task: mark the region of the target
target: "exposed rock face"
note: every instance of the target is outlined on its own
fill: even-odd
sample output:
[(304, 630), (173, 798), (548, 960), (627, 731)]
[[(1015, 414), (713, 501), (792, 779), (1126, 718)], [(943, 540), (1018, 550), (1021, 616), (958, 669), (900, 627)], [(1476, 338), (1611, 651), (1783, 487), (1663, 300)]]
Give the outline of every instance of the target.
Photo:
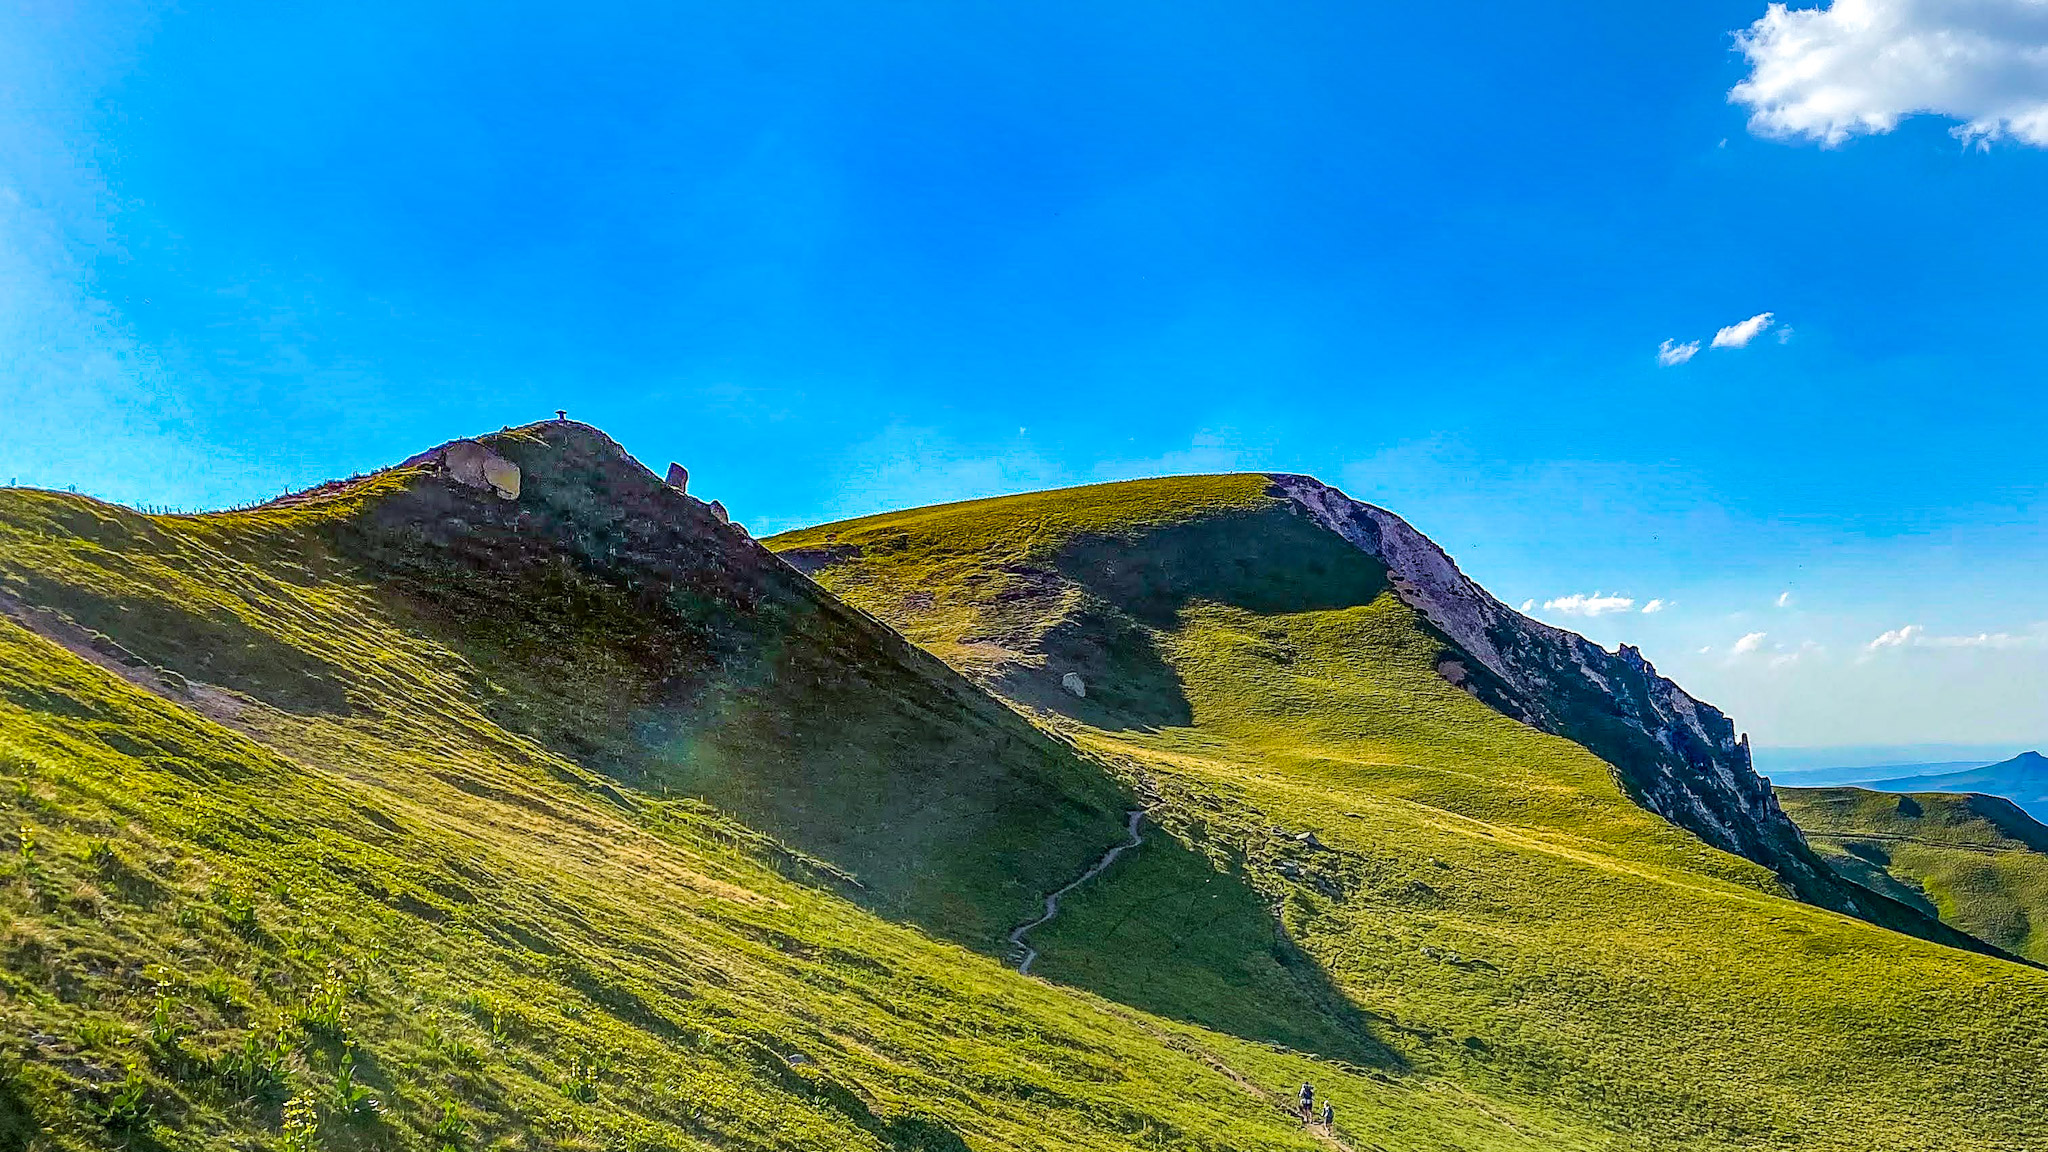
[(1448, 653), (1438, 666), (1447, 679), (1533, 727), (1573, 740), (1610, 763), (1625, 791), (1638, 803), (1715, 846), (1772, 868), (1802, 899), (1889, 925), (1893, 902), (1845, 882), (1823, 864), (1779, 807), (1771, 787), (1753, 771), (1748, 743), (1727, 717), (1658, 674), (1637, 649), (1624, 645), (1614, 654), (1575, 634), (1526, 617), (1503, 604), (1462, 573), (1446, 553), (1407, 523), (1384, 509), (1357, 501), (1309, 476), (1275, 475), (1276, 488), (1315, 520), (1386, 565), (1395, 593), (1436, 627), (1461, 653)]
[(407, 465), (436, 463), (451, 480), (469, 487), (490, 490), (503, 499), (516, 500), (520, 494), (521, 476), (518, 467), (484, 445), (474, 440), (457, 440), (406, 461)]
[(679, 492), (687, 492), (688, 472), (680, 463), (671, 462), (667, 468), (666, 481), (667, 485)]
[(709, 508), (715, 519), (722, 524), (730, 524), (730, 518), (729, 513), (721, 501), (715, 500), (710, 503)]
[(1062, 676), (1061, 683), (1062, 688), (1077, 698), (1086, 698), (1086, 687), (1084, 679), (1076, 672), (1069, 671)]

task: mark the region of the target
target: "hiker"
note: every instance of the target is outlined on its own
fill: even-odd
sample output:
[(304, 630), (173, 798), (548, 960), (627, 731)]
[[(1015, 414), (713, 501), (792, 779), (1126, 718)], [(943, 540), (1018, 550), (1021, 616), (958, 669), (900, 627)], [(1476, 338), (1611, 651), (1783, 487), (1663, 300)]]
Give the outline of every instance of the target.
[(1333, 1131), (1333, 1105), (1326, 1099), (1323, 1105), (1321, 1118), (1321, 1122), (1327, 1131)]
[(1304, 1124), (1313, 1123), (1314, 1088), (1311, 1083), (1306, 1082), (1302, 1085), (1299, 1095), (1298, 1109), (1301, 1120)]

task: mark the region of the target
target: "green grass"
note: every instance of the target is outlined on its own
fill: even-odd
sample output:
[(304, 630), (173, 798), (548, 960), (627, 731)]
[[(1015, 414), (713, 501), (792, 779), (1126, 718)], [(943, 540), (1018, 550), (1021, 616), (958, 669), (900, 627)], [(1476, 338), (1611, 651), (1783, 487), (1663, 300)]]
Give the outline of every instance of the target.
[[(204, 517), (149, 517), (63, 494), (0, 492), (0, 1144), (0, 1149), (806, 1149), (1295, 1149), (1319, 1147), (1278, 1106), (1306, 1078), (1335, 1093), (1351, 1148), (1476, 1149), (1647, 1148), (1532, 1101), (1476, 1096), (1463, 1081), (1384, 1060), (1342, 1008), (1283, 984), (1267, 990), (1289, 1017), (1261, 1036), (1245, 1011), (1219, 1029), (1011, 971), (999, 934), (1115, 840), (1138, 775), (1052, 738), (723, 528), (575, 426), (543, 426), (489, 439), (526, 474), (517, 505), (401, 470), (279, 507)], [(1227, 893), (1247, 933), (1271, 935), (1240, 876)]]
[(1832, 866), (1860, 883), (1921, 907), (1956, 927), (2032, 960), (2048, 963), (2048, 829), (2003, 798), (1973, 794), (1939, 793), (1889, 794), (1846, 788), (1778, 788), (1780, 803)]
[[(1170, 839), (1132, 852), (1039, 933), (1038, 972), (1154, 1014), (1307, 1051), (1393, 1077), (1452, 1083), (1491, 1106), (1662, 1148), (2020, 1149), (2048, 1141), (2048, 976), (2021, 965), (1942, 947), (1788, 899), (1767, 870), (1706, 846), (1631, 803), (1595, 755), (1500, 716), (1435, 673), (1445, 641), (1387, 591), (1376, 565), (1265, 496), (1261, 478), (1237, 476), (1129, 483), (927, 509), (810, 529), (770, 540), (836, 593), (888, 622), (1150, 786)], [(1056, 691), (1067, 669), (1090, 671), (1086, 701)], [(1354, 1111), (1349, 1078), (1332, 1086), (1341, 1114)], [(1143, 672), (1121, 705), (1115, 675)]]

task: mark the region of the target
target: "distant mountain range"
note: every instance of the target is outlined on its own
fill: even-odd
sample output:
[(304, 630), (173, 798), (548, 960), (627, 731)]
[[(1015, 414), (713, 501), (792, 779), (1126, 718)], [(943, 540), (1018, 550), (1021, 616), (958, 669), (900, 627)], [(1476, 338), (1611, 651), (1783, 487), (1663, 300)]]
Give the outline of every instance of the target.
[(1949, 774), (1983, 767), (1992, 762), (1992, 756), (1984, 758), (1875, 764), (1853, 764), (1837, 766), (1795, 769), (1759, 769), (1776, 787), (1817, 787), (1864, 786), (1873, 779), (1891, 779)]
[(1888, 793), (1931, 792), (1972, 792), (2004, 797), (2037, 819), (2048, 820), (2048, 758), (2039, 751), (2028, 751), (1995, 764), (1861, 782), (1857, 786)]

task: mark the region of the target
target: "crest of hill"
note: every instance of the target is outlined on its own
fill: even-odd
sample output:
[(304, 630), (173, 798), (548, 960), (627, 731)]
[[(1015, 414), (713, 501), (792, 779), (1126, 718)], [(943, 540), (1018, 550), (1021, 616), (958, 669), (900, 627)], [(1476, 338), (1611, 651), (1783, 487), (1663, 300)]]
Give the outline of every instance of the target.
[[(1712, 845), (1769, 867), (1801, 899), (1947, 944), (1978, 946), (1911, 908), (1847, 882), (1814, 855), (1751, 764), (1748, 745), (1726, 717), (1664, 677), (1632, 646), (1611, 653), (1577, 635), (1516, 613), (1465, 576), (1441, 549), (1397, 516), (1301, 475), (1237, 474), (1133, 481), (929, 507), (785, 534), (768, 542), (796, 565), (819, 574), (943, 657), (1011, 698), (1107, 725), (1180, 725), (1189, 716), (1148, 632), (1172, 627), (1179, 609), (1202, 601), (1233, 604), (1253, 612), (1312, 611), (1360, 605), (1387, 591), (1417, 613), (1442, 643), (1438, 673), (1505, 715), (1584, 746), (1605, 761), (1631, 799)], [(1058, 688), (1069, 671), (1081, 675), (1089, 695), (1076, 702)], [(873, 608), (882, 585), (897, 599)]]
[(2005, 797), (1950, 792), (1879, 792), (1853, 787), (1778, 789), (1784, 808), (1831, 865), (1860, 884), (1915, 905), (1968, 933), (2038, 962), (2048, 962), (2048, 829)]

